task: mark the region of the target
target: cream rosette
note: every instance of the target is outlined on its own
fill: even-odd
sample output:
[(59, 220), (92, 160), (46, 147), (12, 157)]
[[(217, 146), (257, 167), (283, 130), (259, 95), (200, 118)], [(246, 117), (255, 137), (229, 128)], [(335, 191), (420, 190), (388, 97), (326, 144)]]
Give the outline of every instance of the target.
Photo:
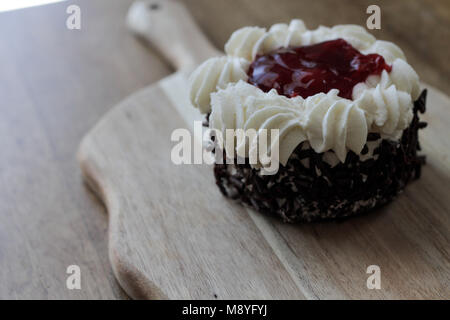
[[(268, 30), (257, 27), (244, 27), (234, 32), (224, 47), (226, 56), (213, 58), (206, 61), (195, 70), (189, 79), (191, 103), (203, 113), (210, 113), (210, 128), (224, 132), (228, 129), (279, 129), (279, 155), (280, 163), (285, 165), (296, 146), (303, 141), (308, 141), (311, 147), (317, 152), (333, 151), (340, 161), (344, 163), (348, 150), (360, 154), (366, 142), (368, 132), (379, 133), (383, 139), (398, 140), (403, 130), (409, 126), (413, 116), (413, 103), (420, 95), (419, 77), (408, 63), (401, 49), (393, 43), (376, 39), (363, 28), (355, 25), (338, 25), (331, 28), (321, 26), (314, 30), (307, 30), (302, 20), (292, 20), (290, 24), (275, 24)], [(319, 93), (304, 99), (300, 97), (290, 98), (279, 95), (274, 89), (267, 93), (252, 85), (247, 83), (247, 73), (249, 66), (257, 55), (264, 54), (281, 47), (309, 45), (339, 38), (344, 39), (363, 54), (375, 53), (381, 55), (392, 68), (391, 72), (383, 71), (380, 76), (371, 76), (353, 88), (352, 100), (339, 97), (337, 88), (326, 93)], [(251, 141), (246, 154), (254, 149), (256, 141)], [(242, 145), (235, 148), (242, 151)]]

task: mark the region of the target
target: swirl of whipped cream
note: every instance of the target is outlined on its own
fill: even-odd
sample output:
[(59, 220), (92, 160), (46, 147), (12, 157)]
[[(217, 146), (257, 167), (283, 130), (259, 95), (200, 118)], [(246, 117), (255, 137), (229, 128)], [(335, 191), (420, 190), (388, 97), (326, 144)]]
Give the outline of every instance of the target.
[(413, 102), (420, 96), (420, 87), (419, 78), (417, 74), (409, 64), (400, 58), (396, 58), (391, 65), (392, 66), (392, 70), (389, 74), (385, 69), (380, 76), (374, 75), (368, 77), (365, 82), (361, 82), (354, 86), (352, 93), (352, 99), (357, 100), (364, 92), (366, 90), (377, 87), (379, 85), (384, 89), (388, 88), (389, 86), (394, 85), (398, 91), (401, 91), (409, 95)]
[(249, 63), (247, 60), (237, 57), (224, 56), (226, 57), (216, 57), (208, 59), (197, 68), (191, 75), (189, 80), (190, 84), (190, 102), (203, 113), (208, 113), (210, 110), (210, 94), (218, 89), (227, 87), (228, 83), (236, 82), (239, 80), (247, 80), (248, 77), (246, 73)]
[(245, 27), (235, 31), (225, 45), (225, 53), (230, 56), (234, 56), (243, 58), (249, 61), (253, 60), (256, 55), (259, 44), (266, 35), (266, 29), (257, 27)]
[[(307, 140), (316, 152), (333, 151), (340, 161), (344, 161), (348, 149), (359, 154), (366, 142), (368, 132), (378, 132), (385, 139), (398, 140), (402, 131), (411, 123), (413, 103), (420, 94), (419, 77), (412, 67), (408, 64), (402, 50), (391, 42), (377, 40), (362, 27), (354, 25), (340, 25), (330, 28), (322, 26), (314, 30), (307, 30), (301, 20), (292, 20), (290, 24), (275, 24), (267, 32), (265, 28), (245, 27), (234, 32), (225, 46), (226, 57), (209, 59), (192, 74), (190, 81), (190, 100), (203, 113), (211, 112), (209, 127), (223, 131), (227, 129), (280, 129), (280, 163), (285, 164), (295, 147), (303, 141)], [(365, 81), (354, 86), (351, 100), (338, 97), (336, 88), (326, 93), (319, 93), (306, 99), (300, 97), (290, 98), (278, 95), (274, 89), (266, 93), (258, 88), (246, 83), (249, 65), (256, 55), (264, 54), (280, 47), (309, 45), (338, 38), (342, 38), (364, 54), (376, 53), (383, 56), (392, 67), (391, 73), (384, 70), (380, 76), (374, 75), (368, 77)], [(242, 150), (243, 146), (237, 146), (236, 150), (248, 153), (255, 147), (251, 145), (249, 150)]]
[(385, 70), (385, 73), (389, 76), (392, 83), (396, 86), (397, 90), (403, 91), (409, 94), (413, 101), (417, 100), (420, 94), (420, 87), (419, 78), (417, 74), (411, 66), (403, 59), (397, 58), (392, 65), (392, 71), (388, 74)]
[(330, 40), (341, 38), (345, 40), (349, 43), (355, 48), (361, 51), (368, 48), (377, 40), (362, 27), (357, 25), (337, 25), (331, 28), (323, 26), (320, 26), (316, 29), (305, 32), (302, 36), (302, 45), (310, 45)]
[(375, 88), (371, 88), (363, 91), (361, 95), (355, 102), (361, 110), (364, 110), (369, 126), (369, 131), (380, 133), (383, 138), (393, 140), (397, 140), (401, 135), (403, 130), (407, 128), (413, 117), (413, 102), (410, 95), (403, 91), (398, 91), (394, 84), (386, 88), (379, 83)]
[(281, 47), (298, 46), (302, 45), (302, 34), (307, 31), (307, 30), (302, 20), (297, 19), (293, 19), (289, 25), (284, 23), (274, 24), (269, 30), (266, 36), (257, 51), (257, 53), (262, 53), (270, 51)]
[(344, 162), (348, 151), (351, 150), (358, 154), (360, 153), (366, 142), (368, 131), (368, 126), (364, 111), (358, 107), (356, 103), (350, 100), (338, 97), (339, 90), (333, 89), (326, 94), (322, 93), (309, 97), (305, 100), (305, 112), (303, 116), (304, 126), (311, 147), (318, 153), (333, 150), (340, 161)]
[(380, 55), (384, 58), (387, 63), (393, 63), (397, 59), (401, 59), (405, 61), (407, 60), (402, 50), (398, 46), (391, 42), (380, 40), (376, 40), (371, 46), (364, 50), (359, 50), (364, 54), (376, 53)]
[[(278, 129), (279, 149), (279, 159), (282, 164), (286, 164), (290, 155), (298, 144), (306, 139), (306, 135), (303, 131), (301, 123), (301, 119), (303, 112), (303, 98), (297, 97), (291, 99), (278, 95), (277, 90), (272, 90), (268, 93), (264, 93), (262, 90), (243, 81), (240, 81), (234, 84), (230, 84), (227, 88), (212, 94), (212, 103), (214, 106), (210, 116), (210, 128), (221, 131), (223, 136), (226, 137), (225, 129), (243, 129), (244, 132), (250, 129), (256, 129), (257, 135), (249, 141), (242, 139), (237, 139), (238, 143), (236, 150), (238, 155), (246, 157), (252, 152), (256, 152), (260, 135), (264, 131), (260, 130), (265, 128), (270, 135), (271, 129)], [(225, 149), (228, 154), (234, 154), (233, 150), (227, 150), (228, 145), (225, 142)]]
[(307, 31), (307, 30), (302, 20), (295, 19), (290, 22), (289, 25), (281, 23), (274, 24), (267, 33), (265, 28), (251, 27), (245, 27), (238, 30), (233, 33), (228, 41), (225, 45), (225, 53), (228, 55), (240, 57), (249, 60), (253, 60), (257, 54), (262, 54), (276, 49), (281, 47), (298, 46), (302, 45), (302, 34)]

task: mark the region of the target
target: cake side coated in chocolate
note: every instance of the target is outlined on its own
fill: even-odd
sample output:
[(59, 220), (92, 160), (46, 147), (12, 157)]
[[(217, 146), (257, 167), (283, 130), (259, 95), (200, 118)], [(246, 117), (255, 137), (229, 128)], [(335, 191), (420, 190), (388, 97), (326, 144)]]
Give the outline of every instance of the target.
[[(317, 153), (309, 147), (300, 144), (292, 154), (286, 166), (280, 166), (276, 175), (260, 175), (259, 170), (251, 167), (248, 163), (238, 165), (235, 159), (234, 164), (215, 164), (214, 169), (216, 183), (224, 195), (240, 202), (262, 213), (280, 216), (285, 222), (313, 221), (323, 219), (343, 218), (363, 213), (387, 203), (399, 194), (409, 182), (420, 177), (421, 167), (425, 162), (425, 157), (417, 155), (419, 149), (418, 130), (425, 127), (427, 123), (419, 121), (419, 113), (425, 113), (426, 97), (425, 89), (414, 104), (413, 119), (409, 127), (404, 130), (399, 142), (384, 140), (373, 150), (373, 157), (363, 161), (353, 152), (349, 152), (344, 163), (339, 163), (333, 167), (323, 159), (323, 153)], [(380, 140), (379, 134), (369, 133), (367, 141)], [(367, 143), (362, 153), (368, 153)]]
[[(231, 160), (231, 164), (216, 163), (214, 169), (217, 184), (223, 194), (263, 213), (279, 216), (288, 222), (341, 218), (365, 212), (388, 202), (404, 189), (408, 182), (419, 177), (424, 159), (416, 154), (419, 148), (418, 131), (427, 124), (419, 121), (419, 113), (425, 111), (426, 91), (420, 93), (419, 77), (399, 47), (390, 42), (375, 39), (364, 27), (353, 25), (321, 26), (313, 30), (307, 29), (302, 20), (294, 19), (288, 24), (276, 24), (269, 28), (245, 27), (235, 31), (225, 45), (226, 56), (208, 59), (193, 72), (190, 78), (189, 95), (191, 104), (206, 115), (206, 124), (218, 134), (222, 134), (220, 141), (226, 148), (226, 154), (218, 150), (216, 156), (230, 162), (226, 155), (238, 152), (242, 158)], [(249, 163), (249, 158), (260, 150), (259, 139), (248, 139), (248, 143), (239, 142), (237, 136), (227, 136), (226, 132), (241, 132), (248, 129), (261, 133), (274, 129), (279, 131), (277, 144), (279, 153), (275, 160), (280, 166), (276, 175), (263, 175), (258, 168), (267, 162)]]

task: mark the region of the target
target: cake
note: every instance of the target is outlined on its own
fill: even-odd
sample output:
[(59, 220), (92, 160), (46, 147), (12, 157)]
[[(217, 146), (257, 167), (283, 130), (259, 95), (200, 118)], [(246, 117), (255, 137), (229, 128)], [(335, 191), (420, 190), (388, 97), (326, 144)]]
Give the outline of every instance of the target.
[[(217, 162), (213, 167), (217, 185), (224, 195), (262, 213), (279, 216), (286, 222), (310, 221), (342, 218), (363, 213), (386, 204), (397, 196), (409, 182), (420, 177), (425, 158), (417, 153), (420, 149), (418, 131), (427, 125), (419, 120), (419, 114), (425, 112), (426, 90), (421, 92), (418, 75), (408, 63), (401, 49), (393, 43), (376, 39), (362, 27), (354, 25), (339, 25), (308, 30), (301, 20), (293, 20), (288, 24), (275, 24), (268, 30), (257, 27), (244, 27), (234, 32), (225, 46), (225, 56), (211, 58), (199, 66), (189, 78), (189, 91), (191, 103), (205, 115), (207, 127), (223, 134), (223, 149), (215, 149)], [(249, 161), (264, 129), (277, 131), (277, 157), (272, 157), (271, 162), (277, 161), (277, 172), (265, 175), (264, 170), (268, 163)], [(245, 138), (228, 147), (226, 130), (244, 130), (255, 129), (256, 137)], [(270, 143), (266, 151), (275, 154)]]

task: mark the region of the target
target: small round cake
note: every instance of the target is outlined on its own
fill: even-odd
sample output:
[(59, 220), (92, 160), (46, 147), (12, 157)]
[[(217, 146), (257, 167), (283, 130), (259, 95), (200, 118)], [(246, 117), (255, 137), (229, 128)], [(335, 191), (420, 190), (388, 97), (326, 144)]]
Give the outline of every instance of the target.
[[(416, 154), (420, 149), (417, 131), (427, 125), (419, 120), (419, 113), (425, 112), (426, 90), (420, 92), (419, 77), (408, 63), (401, 49), (391, 42), (377, 40), (363, 28), (355, 25), (340, 25), (330, 28), (321, 26), (309, 31), (301, 20), (294, 20), (289, 24), (275, 24), (268, 30), (256, 27), (245, 27), (234, 32), (225, 46), (226, 56), (209, 59), (197, 68), (190, 77), (190, 102), (206, 116), (206, 125), (226, 139), (228, 130), (255, 130), (256, 138), (244, 140), (249, 144), (243, 148), (237, 143), (235, 149), (226, 148), (215, 150), (217, 158), (224, 159), (215, 163), (214, 170), (217, 184), (223, 194), (263, 213), (278, 216), (287, 222), (307, 221), (342, 218), (366, 212), (387, 203), (397, 196), (410, 181), (419, 178), (425, 158)], [(278, 169), (274, 174), (264, 174), (263, 170), (267, 163), (249, 161), (252, 150), (258, 150), (259, 134), (275, 129), (277, 133), (277, 156), (270, 161), (277, 161)]]

